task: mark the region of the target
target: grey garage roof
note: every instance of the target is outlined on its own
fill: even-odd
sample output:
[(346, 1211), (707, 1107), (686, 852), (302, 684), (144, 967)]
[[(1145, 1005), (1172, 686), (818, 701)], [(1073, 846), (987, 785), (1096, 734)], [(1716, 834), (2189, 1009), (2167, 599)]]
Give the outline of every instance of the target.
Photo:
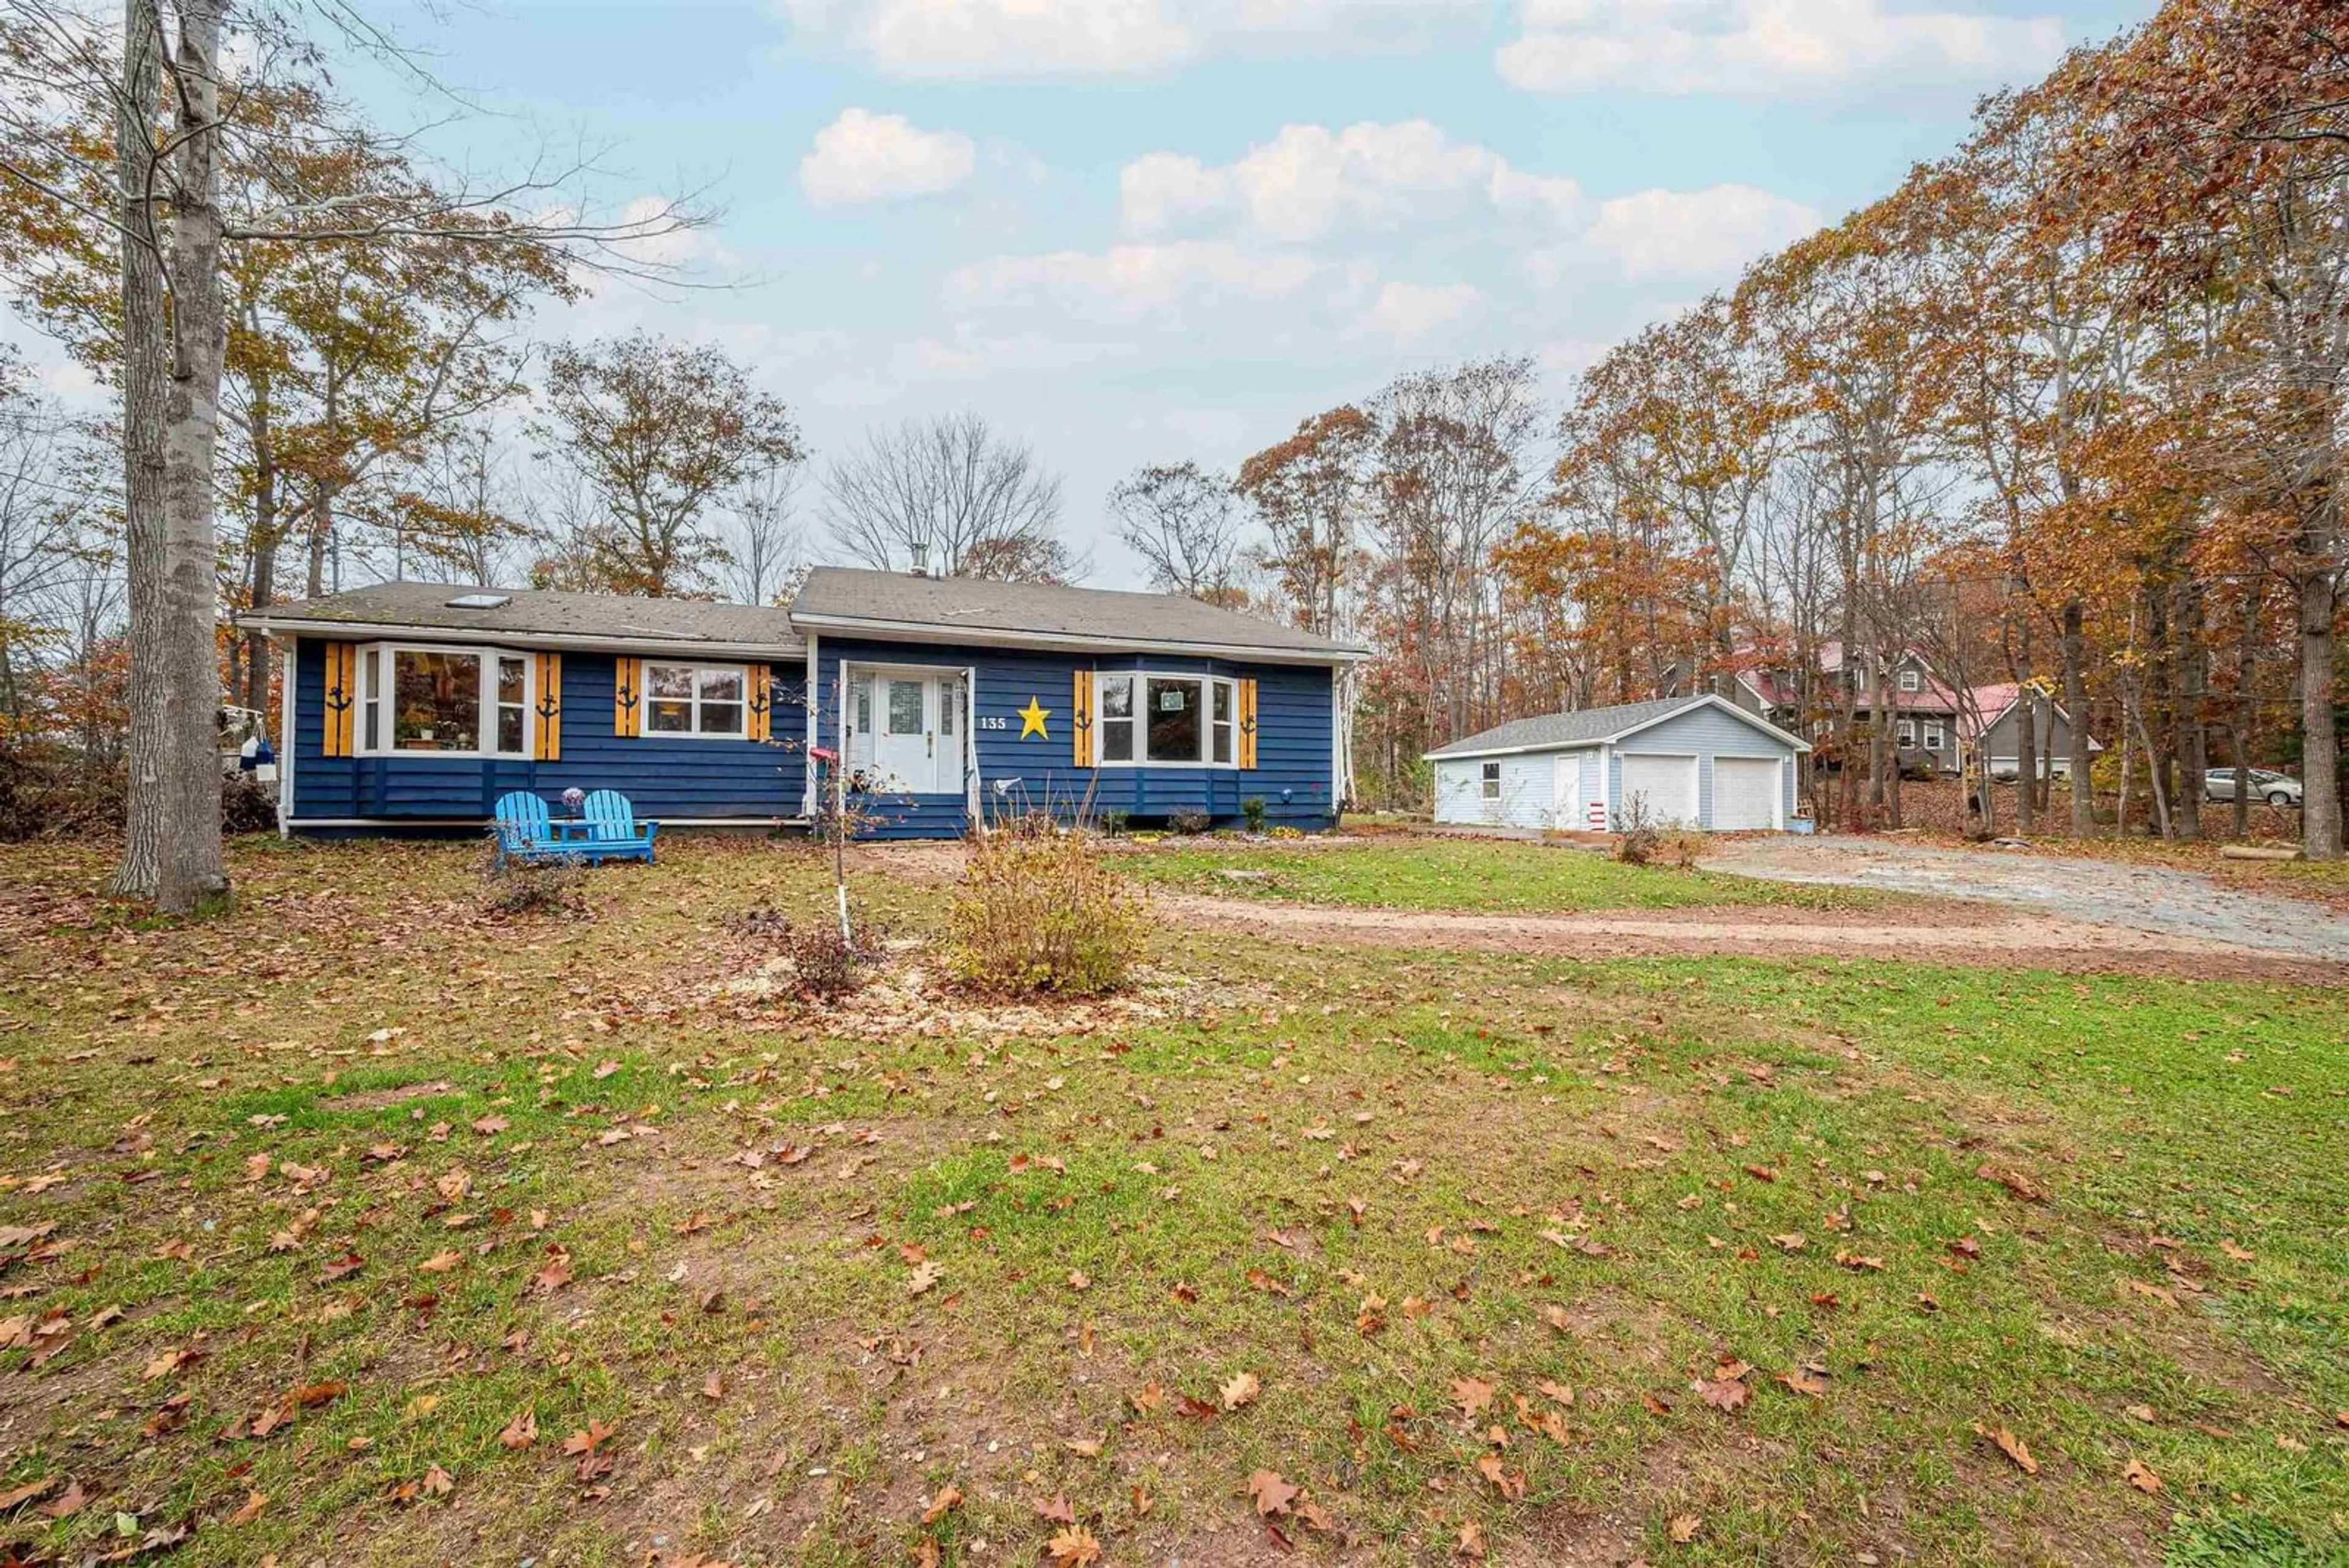
[(1364, 650), (1313, 634), (1180, 596), (920, 576), (874, 570), (821, 567), (812, 572), (792, 605), (793, 622), (804, 632), (837, 630), (922, 636), (925, 639), (1099, 645), (1164, 649), (1235, 650), (1299, 660), (1336, 661), (1361, 657)]
[(1807, 744), (1715, 695), (1704, 693), (1538, 716), (1510, 722), (1455, 742), (1426, 754), (1432, 760), (1558, 749), (1607, 742), (1698, 707), (1714, 706), (1798, 750), (1808, 750)]
[[(671, 643), (795, 651), (804, 647), (785, 609), (716, 602), (395, 581), (272, 607), (240, 617), (245, 624), (301, 629), (315, 626), (466, 632), (626, 644)], [(502, 600), (494, 606), (469, 606), (450, 602), (471, 595)]]

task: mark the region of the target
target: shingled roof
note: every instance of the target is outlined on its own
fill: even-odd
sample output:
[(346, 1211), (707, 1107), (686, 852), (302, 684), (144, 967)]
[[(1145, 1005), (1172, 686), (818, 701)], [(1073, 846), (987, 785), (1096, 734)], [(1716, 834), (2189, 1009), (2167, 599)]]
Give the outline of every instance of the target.
[(1806, 751), (1806, 743), (1709, 692), (1537, 716), (1510, 722), (1454, 742), (1426, 755), (1433, 760), (1569, 747), (1605, 742), (1697, 707), (1714, 705)]
[[(791, 652), (804, 647), (785, 609), (716, 602), (393, 581), (245, 613), (243, 622), (268, 627), (316, 625), (465, 632), (625, 644), (682, 644)], [(496, 606), (468, 606), (452, 602), (471, 595), (500, 599)]]
[(849, 631), (878, 636), (919, 634), (925, 640), (1021, 643), (1102, 644), (1160, 649), (1241, 650), (1278, 658), (1327, 661), (1361, 657), (1365, 650), (1302, 630), (1174, 595), (926, 576), (874, 570), (821, 567), (812, 572), (792, 605), (793, 620), (803, 632)]

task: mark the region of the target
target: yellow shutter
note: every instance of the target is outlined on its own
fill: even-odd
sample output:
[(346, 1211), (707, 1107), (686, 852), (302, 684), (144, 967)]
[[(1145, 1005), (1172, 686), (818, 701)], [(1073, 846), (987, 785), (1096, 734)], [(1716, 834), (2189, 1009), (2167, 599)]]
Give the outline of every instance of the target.
[(759, 662), (750, 667), (748, 690), (747, 736), (750, 741), (762, 742), (771, 739), (771, 666)]
[(640, 724), (641, 697), (640, 688), (642, 659), (631, 657), (622, 657), (616, 659), (615, 734), (619, 737), (632, 737), (641, 733)]
[(327, 642), (325, 647), (323, 755), (329, 757), (349, 757), (355, 754), (356, 711), (359, 695), (357, 688), (358, 650), (355, 643)]
[(536, 706), (537, 728), (534, 759), (543, 762), (559, 761), (561, 754), (561, 701), (562, 659), (560, 654), (552, 652), (536, 655), (537, 701)]
[(1253, 679), (1244, 679), (1238, 682), (1239, 716), (1238, 768), (1251, 771), (1257, 767), (1257, 682)]
[(1081, 768), (1089, 768), (1094, 765), (1092, 722), (1093, 677), (1092, 671), (1081, 670), (1074, 673), (1071, 730), (1072, 741), (1072, 765)]

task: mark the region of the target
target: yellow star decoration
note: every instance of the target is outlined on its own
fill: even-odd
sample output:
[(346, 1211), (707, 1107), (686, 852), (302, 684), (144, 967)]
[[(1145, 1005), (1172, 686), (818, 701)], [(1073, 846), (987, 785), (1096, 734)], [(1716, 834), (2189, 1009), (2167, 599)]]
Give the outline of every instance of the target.
[(1032, 696), (1026, 709), (1016, 711), (1024, 722), (1019, 739), (1023, 740), (1031, 735), (1050, 740), (1047, 723), (1051, 711), (1041, 707), (1040, 700)]

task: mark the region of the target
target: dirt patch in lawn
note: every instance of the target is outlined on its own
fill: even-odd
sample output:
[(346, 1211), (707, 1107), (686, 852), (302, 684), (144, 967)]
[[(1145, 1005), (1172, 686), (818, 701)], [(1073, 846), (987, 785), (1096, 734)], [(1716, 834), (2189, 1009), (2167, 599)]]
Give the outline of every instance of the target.
[(1154, 907), (1185, 925), (1302, 944), (1469, 950), (1589, 959), (1719, 955), (1782, 959), (1800, 955), (1887, 958), (1950, 964), (2325, 984), (2349, 981), (2349, 964), (2276, 957), (2220, 943), (1988, 909), (1971, 921), (1934, 914), (1931, 925), (1906, 924), (1877, 910), (1831, 919), (1806, 912), (1797, 918), (1714, 910), (1570, 916), (1474, 914), (1284, 905), (1161, 893)]

